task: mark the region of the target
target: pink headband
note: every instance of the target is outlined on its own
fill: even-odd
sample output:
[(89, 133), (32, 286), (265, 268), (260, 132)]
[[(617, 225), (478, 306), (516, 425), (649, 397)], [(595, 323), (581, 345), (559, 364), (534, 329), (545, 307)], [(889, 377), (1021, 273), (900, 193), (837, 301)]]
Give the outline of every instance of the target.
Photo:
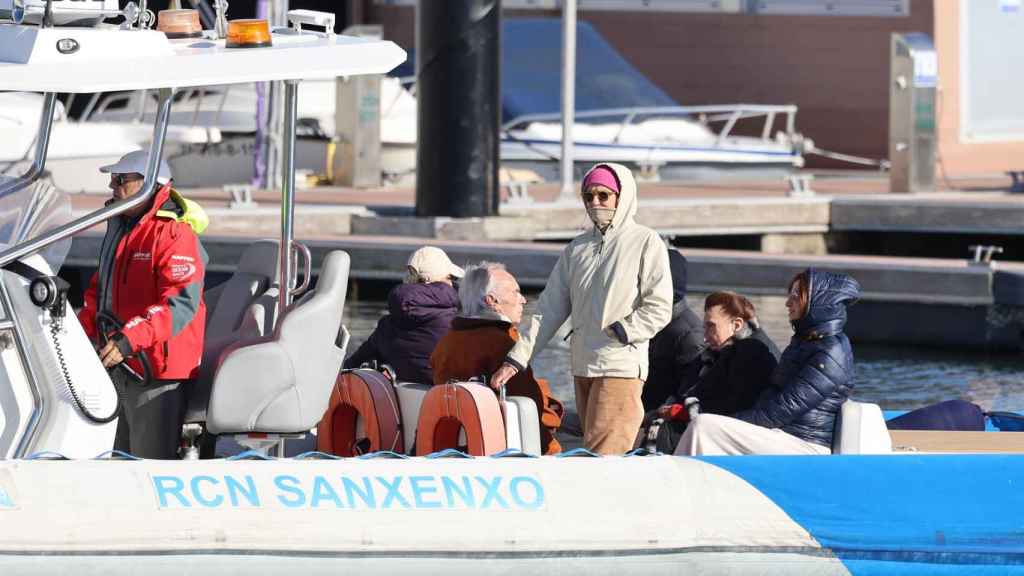
[(601, 185), (606, 187), (615, 192), (621, 192), (617, 176), (612, 169), (606, 166), (598, 166), (589, 172), (584, 179), (582, 187), (584, 191), (595, 185)]

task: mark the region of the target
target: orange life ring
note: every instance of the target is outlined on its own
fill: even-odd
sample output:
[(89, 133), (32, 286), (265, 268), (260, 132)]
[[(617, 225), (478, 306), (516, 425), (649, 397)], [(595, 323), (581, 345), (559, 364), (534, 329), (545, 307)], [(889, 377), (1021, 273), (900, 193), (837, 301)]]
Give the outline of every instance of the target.
[[(317, 450), (340, 456), (354, 456), (361, 453), (385, 450), (402, 452), (404, 448), (397, 400), (392, 383), (384, 374), (375, 370), (359, 369), (342, 371), (337, 378), (329, 402), (329, 406), (317, 427)], [(369, 440), (369, 446), (364, 449), (357, 449), (357, 443), (363, 439), (355, 437), (358, 417), (362, 418), (365, 438)]]
[(468, 453), (476, 456), (493, 454), (506, 449), (505, 426), (497, 397), (489, 387), (472, 383), (451, 383), (434, 386), (424, 397), (420, 409), (416, 440), (417, 455), (425, 455), (444, 449), (457, 447), (460, 429), (465, 429)]

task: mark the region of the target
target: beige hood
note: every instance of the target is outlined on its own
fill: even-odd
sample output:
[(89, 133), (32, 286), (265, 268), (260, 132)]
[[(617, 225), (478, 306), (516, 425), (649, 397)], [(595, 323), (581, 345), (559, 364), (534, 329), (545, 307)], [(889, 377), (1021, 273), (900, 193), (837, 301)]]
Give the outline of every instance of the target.
[[(602, 163), (618, 176), (620, 187), (619, 203), (608, 229), (603, 233), (595, 226), (578, 236), (566, 247), (552, 271), (534, 314), (524, 318), (519, 328), (521, 338), (509, 353), (511, 361), (523, 366), (546, 345), (557, 329), (568, 320), (571, 328), (572, 370), (574, 375), (588, 377), (618, 377), (646, 379), (648, 359), (647, 342), (671, 320), (672, 288), (667, 249), (657, 232), (634, 221), (637, 210), (637, 186), (630, 170), (620, 164)], [(625, 342), (620, 341), (609, 328), (616, 323), (627, 338)]]
[[(609, 168), (615, 173), (620, 185), (618, 204), (611, 225), (605, 234), (610, 235), (615, 234), (623, 228), (633, 223), (638, 208), (637, 195), (637, 186), (631, 171), (623, 165), (615, 163), (600, 163), (593, 166), (586, 174), (587, 176), (596, 169), (603, 166)], [(595, 226), (595, 231), (599, 232)]]

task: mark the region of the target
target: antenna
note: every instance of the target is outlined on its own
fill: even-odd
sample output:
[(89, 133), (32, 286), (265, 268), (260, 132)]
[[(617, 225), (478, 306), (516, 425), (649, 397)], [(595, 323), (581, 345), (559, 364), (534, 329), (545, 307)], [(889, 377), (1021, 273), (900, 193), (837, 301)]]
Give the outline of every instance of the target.
[(42, 23), (42, 27), (47, 28), (53, 28), (52, 0), (46, 0), (44, 14)]
[(228, 4), (227, 0), (214, 0), (215, 16), (215, 27), (216, 37), (220, 39), (226, 38), (228, 26), (226, 16), (228, 8)]

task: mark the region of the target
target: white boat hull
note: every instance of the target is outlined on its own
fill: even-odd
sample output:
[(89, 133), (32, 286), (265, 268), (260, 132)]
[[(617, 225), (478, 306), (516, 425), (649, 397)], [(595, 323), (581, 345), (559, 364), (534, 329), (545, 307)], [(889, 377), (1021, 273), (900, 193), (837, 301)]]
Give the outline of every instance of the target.
[(0, 463), (0, 571), (19, 574), (50, 573), (73, 566), (75, 573), (247, 573), (319, 573), (402, 574), (423, 573), (642, 574), (805, 574), (933, 573), (944, 570), (1014, 571), (1023, 548), (1015, 518), (1024, 497), (1005, 484), (1024, 461), (1020, 456), (889, 456), (724, 457), (699, 459), (674, 457), (278, 460), (272, 461), (8, 461)]
[[(60, 561), (112, 574), (138, 569), (213, 572), (244, 569), (249, 573), (273, 573), (285, 566), (302, 567), (301, 574), (348, 570), (371, 574), (451, 572), (467, 574), (525, 568), (525, 573), (607, 573), (642, 570), (650, 574), (678, 574), (682, 566), (748, 566), (752, 559), (740, 548), (763, 547), (764, 567), (784, 560), (787, 573), (799, 572), (799, 558), (806, 558), (807, 573), (846, 573), (838, 560), (820, 557), (821, 548), (809, 534), (769, 500), (734, 475), (696, 459), (663, 458), (550, 459), (463, 460), (224, 461), (180, 462), (137, 461), (11, 462), (0, 464), (0, 484), (10, 497), (0, 532), (0, 570), (28, 568), (25, 559), (34, 559), (50, 573)], [(654, 482), (638, 491), (643, 476)], [(73, 505), (73, 515), (58, 512)]]

